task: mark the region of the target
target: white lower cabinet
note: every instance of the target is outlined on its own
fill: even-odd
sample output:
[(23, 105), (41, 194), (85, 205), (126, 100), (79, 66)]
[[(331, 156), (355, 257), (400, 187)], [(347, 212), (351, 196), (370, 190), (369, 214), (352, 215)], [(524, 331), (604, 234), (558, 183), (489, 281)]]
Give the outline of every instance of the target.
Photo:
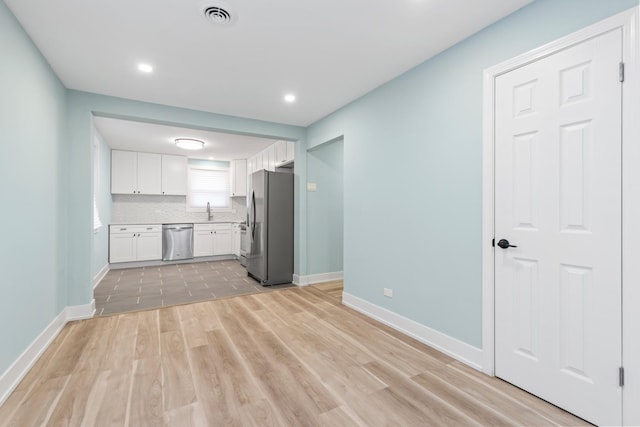
[(109, 262), (112, 263), (157, 260), (162, 259), (162, 229), (161, 225), (110, 225), (109, 254)]
[(227, 255), (232, 253), (231, 235), (231, 224), (215, 224), (214, 227), (214, 234), (213, 249), (214, 255)]
[(213, 231), (208, 224), (204, 225), (198, 224), (194, 224), (194, 257), (211, 256), (213, 255)]
[(231, 253), (237, 257), (241, 256), (240, 255), (241, 235), (240, 225), (238, 224), (233, 224), (232, 227), (231, 235), (232, 233), (231, 240)]
[(217, 255), (227, 255), (232, 254), (231, 231), (231, 223), (223, 223), (221, 224), (194, 224), (194, 257), (210, 256)]

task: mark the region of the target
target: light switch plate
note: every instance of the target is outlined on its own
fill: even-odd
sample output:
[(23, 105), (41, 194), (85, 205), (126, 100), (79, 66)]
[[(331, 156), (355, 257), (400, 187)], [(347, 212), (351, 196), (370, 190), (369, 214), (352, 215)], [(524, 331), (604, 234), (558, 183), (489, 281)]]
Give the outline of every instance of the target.
[(307, 191), (311, 192), (315, 192), (317, 188), (317, 187), (316, 183), (307, 183)]

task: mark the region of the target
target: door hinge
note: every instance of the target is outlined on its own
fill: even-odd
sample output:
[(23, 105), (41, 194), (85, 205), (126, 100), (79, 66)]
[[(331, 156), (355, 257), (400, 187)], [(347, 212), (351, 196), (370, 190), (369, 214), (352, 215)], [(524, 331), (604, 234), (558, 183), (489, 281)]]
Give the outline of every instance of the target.
[(620, 82), (624, 82), (625, 76), (625, 66), (624, 62), (620, 62), (619, 67), (619, 80)]
[(492, 241), (492, 247), (495, 247), (495, 238), (493, 238)]
[(624, 367), (619, 367), (619, 386), (622, 387), (624, 386)]

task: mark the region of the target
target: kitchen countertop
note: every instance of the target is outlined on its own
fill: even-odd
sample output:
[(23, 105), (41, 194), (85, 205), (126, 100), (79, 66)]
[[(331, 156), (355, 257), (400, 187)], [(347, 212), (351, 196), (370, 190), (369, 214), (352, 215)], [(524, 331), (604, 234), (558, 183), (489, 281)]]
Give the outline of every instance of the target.
[(218, 221), (212, 220), (214, 221), (184, 221), (162, 222), (123, 222), (111, 223), (110, 226), (118, 226), (141, 225), (152, 225), (175, 224), (227, 224), (225, 223), (234, 224), (241, 224), (246, 222), (244, 221), (228, 221), (230, 220), (222, 221)]

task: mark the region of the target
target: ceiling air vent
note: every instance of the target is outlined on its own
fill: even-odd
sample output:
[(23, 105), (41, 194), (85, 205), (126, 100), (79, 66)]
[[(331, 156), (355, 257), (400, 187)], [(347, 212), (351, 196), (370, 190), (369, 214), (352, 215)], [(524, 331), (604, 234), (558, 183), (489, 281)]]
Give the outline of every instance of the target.
[(227, 25), (231, 24), (234, 20), (233, 15), (229, 7), (223, 4), (219, 3), (210, 3), (203, 5), (202, 10), (205, 18), (211, 22), (217, 25)]

